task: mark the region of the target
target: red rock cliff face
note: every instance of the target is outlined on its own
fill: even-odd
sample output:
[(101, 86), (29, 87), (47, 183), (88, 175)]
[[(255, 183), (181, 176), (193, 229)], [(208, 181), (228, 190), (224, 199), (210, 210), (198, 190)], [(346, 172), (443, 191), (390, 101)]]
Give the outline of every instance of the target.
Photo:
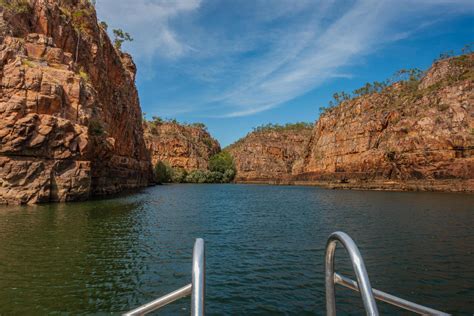
[(290, 180), (295, 162), (302, 157), (311, 134), (312, 129), (308, 126), (307, 128), (289, 129), (272, 129), (253, 132), (248, 135), (231, 146), (227, 149), (233, 156), (237, 172), (235, 182), (285, 182)]
[(25, 12), (16, 12), (10, 8), (0, 6), (0, 203), (31, 203), (80, 200), (95, 195), (109, 194), (147, 185), (151, 174), (149, 158), (145, 145), (141, 123), (141, 112), (134, 82), (136, 69), (129, 55), (121, 53), (114, 48), (104, 30), (98, 26), (94, 8), (86, 1), (31, 0)]
[(196, 126), (187, 126), (169, 122), (159, 123), (160, 124), (145, 123), (145, 138), (148, 149), (151, 155), (153, 166), (159, 161), (167, 162), (171, 167), (184, 169), (187, 171), (198, 170), (208, 170), (209, 159), (220, 151), (220, 145), (204, 128)]
[(316, 184), (332, 183), (336, 186), (381, 189), (464, 191), (474, 191), (474, 63), (474, 54), (436, 62), (416, 88), (411, 90), (398, 83), (381, 93), (364, 96), (344, 103), (320, 118), (316, 125), (303, 158), (293, 172), (297, 179), (307, 183), (312, 181)]

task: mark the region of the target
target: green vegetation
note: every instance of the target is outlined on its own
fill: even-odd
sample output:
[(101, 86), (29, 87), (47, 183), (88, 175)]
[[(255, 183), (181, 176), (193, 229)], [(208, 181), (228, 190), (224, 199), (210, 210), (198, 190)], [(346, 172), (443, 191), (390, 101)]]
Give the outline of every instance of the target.
[[(152, 118), (149, 122), (146, 118), (146, 114), (144, 112), (143, 114), (143, 119), (150, 127), (153, 133), (153, 130), (157, 131), (154, 128), (158, 127), (159, 125), (167, 123), (172, 124), (178, 124), (185, 127), (189, 127), (198, 128), (203, 130), (207, 132), (208, 131), (207, 126), (203, 123), (199, 122), (191, 123), (183, 122), (179, 122), (174, 118), (164, 118), (157, 116), (152, 116)], [(207, 145), (211, 146), (212, 145), (212, 141), (207, 139), (203, 141), (205, 141)]]
[(133, 39), (130, 35), (129, 33), (125, 32), (121, 29), (113, 29), (114, 41), (114, 45), (116, 48), (120, 50), (122, 46), (122, 45), (125, 41), (129, 41), (129, 42), (133, 41)]
[(194, 170), (188, 173), (183, 168), (172, 168), (168, 163), (160, 161), (155, 165), (154, 174), (155, 172), (155, 178), (158, 183), (229, 183), (234, 179), (236, 172), (232, 156), (227, 152), (221, 152), (210, 159), (210, 170)]
[(252, 132), (259, 132), (280, 131), (300, 131), (313, 128), (313, 124), (312, 123), (304, 122), (299, 122), (295, 123), (288, 123), (284, 125), (270, 123), (255, 127)]
[(234, 170), (235, 172), (235, 167), (232, 155), (229, 152), (225, 151), (221, 151), (221, 152), (217, 154), (210, 158), (209, 163), (209, 169), (212, 171), (219, 172), (223, 174), (228, 170)]
[(85, 82), (89, 82), (90, 80), (89, 75), (85, 71), (83, 67), (81, 67), (81, 69), (79, 71), (79, 75), (83, 81), (84, 80)]
[(21, 14), (29, 12), (31, 8), (28, 0), (0, 0), (0, 6), (1, 6), (6, 10), (14, 14)]
[[(457, 55), (455, 51), (453, 50), (449, 50), (451, 51), (443, 52), (441, 53), (437, 59), (434, 60), (437, 61), (438, 61), (454, 57)], [(473, 43), (469, 43), (464, 46), (461, 50), (461, 54), (468, 54), (473, 53), (473, 51), (474, 41)]]
[(107, 31), (108, 29), (108, 25), (105, 21), (101, 21), (100, 20), (99, 25), (103, 30)]
[(171, 182), (173, 170), (172, 169), (168, 164), (161, 161), (158, 161), (154, 169), (155, 180), (160, 184), (164, 183), (168, 183)]
[(36, 64), (31, 61), (27, 59), (23, 59), (22, 61), (22, 65), (24, 65), (24, 66), (32, 68), (36, 66)]
[(101, 121), (94, 119), (90, 121), (88, 127), (89, 131), (89, 135), (96, 136), (100, 136), (104, 134), (105, 132), (105, 130), (101, 122)]
[[(333, 95), (333, 99), (329, 101), (328, 106), (318, 108), (322, 115), (330, 112), (342, 103), (348, 101), (355, 99), (362, 96), (377, 93), (385, 93), (395, 83), (400, 84), (400, 93), (399, 97), (403, 100), (417, 101), (422, 95), (419, 86), (421, 80), (426, 73), (422, 70), (415, 68), (413, 69), (403, 69), (396, 72), (391, 78), (381, 82), (366, 83), (363, 87), (355, 90), (351, 93), (342, 92), (338, 92)], [(447, 59), (451, 59), (449, 63), (464, 70), (459, 73), (454, 72), (450, 74), (448, 78), (439, 82), (428, 89), (433, 90), (437, 90), (443, 85), (455, 82), (456, 80), (474, 79), (473, 62), (466, 54), (472, 53), (474, 42), (464, 46), (461, 50), (462, 55), (455, 57), (456, 53), (453, 51), (442, 53), (436, 61)]]

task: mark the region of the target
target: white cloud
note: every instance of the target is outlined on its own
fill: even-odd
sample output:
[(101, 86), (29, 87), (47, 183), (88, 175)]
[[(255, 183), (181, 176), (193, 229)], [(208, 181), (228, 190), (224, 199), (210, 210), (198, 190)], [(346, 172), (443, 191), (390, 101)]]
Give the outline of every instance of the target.
[[(335, 77), (350, 77), (345, 68), (389, 42), (407, 38), (431, 23), (461, 14), (473, 14), (472, 0), (340, 0), (297, 0), (244, 0), (240, 1), (160, 0), (98, 0), (98, 14), (113, 26), (121, 26), (132, 34), (136, 40), (130, 47), (134, 55), (145, 68), (154, 68), (158, 62), (192, 81), (199, 88), (192, 91), (185, 86), (176, 95), (176, 113), (194, 111), (200, 115), (216, 117), (233, 117), (250, 115), (268, 110), (305, 93)], [(173, 112), (173, 105), (167, 104), (167, 112)], [(193, 104), (183, 108), (187, 100)], [(170, 80), (170, 84), (181, 84)], [(183, 100), (182, 93), (189, 98)]]
[(113, 28), (118, 27), (123, 28), (133, 36), (134, 40), (134, 44), (129, 46), (132, 53), (139, 58), (150, 60), (158, 55), (163, 57), (174, 58), (182, 56), (193, 49), (190, 46), (180, 40), (178, 35), (170, 26), (170, 21), (184, 14), (197, 10), (201, 4), (201, 0), (158, 0), (154, 1), (144, 0), (97, 0), (97, 9), (99, 18), (104, 20)]

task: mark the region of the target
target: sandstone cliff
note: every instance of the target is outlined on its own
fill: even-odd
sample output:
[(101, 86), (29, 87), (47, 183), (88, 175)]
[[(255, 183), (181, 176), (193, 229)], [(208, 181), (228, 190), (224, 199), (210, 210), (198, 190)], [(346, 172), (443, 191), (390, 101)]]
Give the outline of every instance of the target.
[(305, 153), (294, 172), (295, 179), (304, 183), (325, 184), (337, 187), (381, 189), (416, 190), (474, 191), (474, 53), (440, 61), (434, 64), (420, 81), (411, 83), (398, 83), (385, 89), (380, 93), (375, 93), (344, 102), (320, 118), (317, 122)]
[(37, 0), (19, 1), (1, 1), (0, 12), (0, 203), (35, 203), (53, 201), (68, 201), (85, 199), (93, 195), (109, 194), (147, 185), (151, 174), (149, 158), (144, 142), (139, 101), (134, 82), (136, 69), (131, 57), (115, 49), (104, 30), (98, 25), (94, 7), (86, 0)]
[(153, 166), (159, 161), (167, 162), (172, 168), (181, 168), (187, 171), (200, 170), (208, 170), (209, 159), (220, 151), (220, 145), (207, 131), (204, 126), (200, 126), (199, 124), (189, 125), (180, 124), (175, 122), (160, 122), (156, 123), (150, 122), (144, 123), (145, 129), (145, 137), (146, 145), (151, 155)]
[(228, 149), (234, 157), (237, 169), (236, 182), (256, 182), (321, 185), (337, 188), (348, 188), (398, 190), (474, 191), (474, 53), (436, 62), (420, 80), (402, 81), (387, 87), (376, 93), (367, 94), (344, 102), (322, 115), (316, 123), (312, 132), (289, 132), (282, 129), (251, 133)]
[(312, 132), (312, 125), (301, 124), (291, 125), (285, 127), (279, 126), (258, 129), (227, 148), (234, 158), (234, 162), (237, 170), (235, 181), (240, 182), (263, 182), (278, 183), (290, 181), (292, 174), (292, 170), (295, 162), (302, 157)]

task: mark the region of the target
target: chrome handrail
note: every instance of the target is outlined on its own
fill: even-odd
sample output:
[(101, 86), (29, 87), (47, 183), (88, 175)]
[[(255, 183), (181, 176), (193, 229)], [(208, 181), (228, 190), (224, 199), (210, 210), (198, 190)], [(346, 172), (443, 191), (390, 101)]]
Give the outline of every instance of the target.
[[(392, 295), (372, 288), (370, 283), (363, 259), (359, 251), (357, 246), (350, 236), (343, 232), (335, 232), (329, 236), (326, 248), (326, 254), (325, 258), (326, 270), (325, 280), (326, 290), (326, 301), (327, 315), (336, 316), (335, 295), (335, 285), (336, 283), (355, 291), (360, 292), (367, 315), (378, 315), (378, 311), (375, 299), (377, 299), (400, 308), (424, 315), (451, 315), (446, 313), (414, 303)], [(352, 264), (356, 274), (357, 282), (334, 272), (334, 258), (336, 247), (338, 241), (343, 245), (349, 254)]]
[(189, 295), (192, 297), (191, 312), (191, 316), (204, 316), (205, 312), (205, 251), (204, 240), (200, 238), (197, 238), (194, 245), (193, 252), (192, 279), (192, 283), (150, 302), (123, 314), (125, 316), (134, 316), (143, 315), (152, 312), (173, 302)]
[(334, 268), (334, 257), (338, 240), (343, 245), (349, 254), (358, 282), (360, 290), (360, 292), (367, 315), (375, 316), (379, 315), (376, 303), (372, 291), (372, 289), (365, 266), (364, 262), (358, 248), (350, 236), (343, 232), (335, 232), (329, 236), (326, 247), (325, 265), (326, 269), (325, 275), (326, 295), (326, 303), (327, 315), (336, 315), (335, 295)]
[(205, 298), (205, 260), (204, 243), (203, 239), (199, 238), (196, 240), (193, 252), (192, 284), (192, 291), (191, 316), (204, 316)]

